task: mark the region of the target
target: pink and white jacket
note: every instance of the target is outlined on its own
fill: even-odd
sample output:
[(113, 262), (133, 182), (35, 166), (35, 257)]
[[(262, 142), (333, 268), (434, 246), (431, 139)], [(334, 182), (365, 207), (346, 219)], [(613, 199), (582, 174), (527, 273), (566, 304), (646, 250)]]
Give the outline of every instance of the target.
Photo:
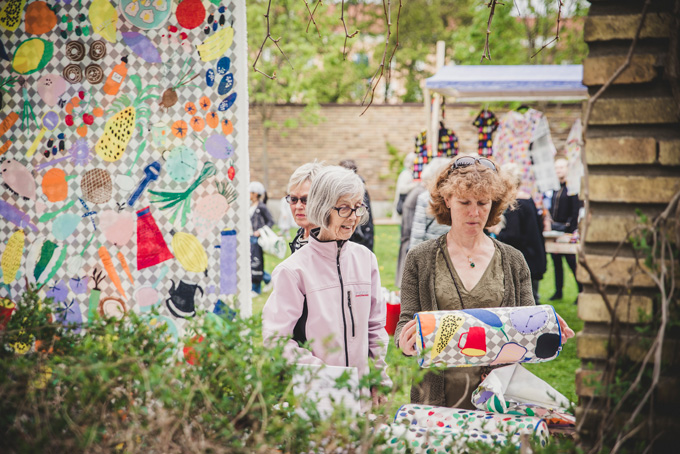
[[(369, 371), (368, 357), (374, 359), (376, 368), (381, 370), (383, 385), (391, 386), (391, 381), (387, 375), (385, 359), (389, 338), (385, 330), (386, 307), (381, 295), (381, 286), (377, 260), (374, 254), (365, 247), (348, 241), (319, 241), (316, 237), (317, 231), (312, 231), (308, 245), (300, 249), (276, 267), (272, 274), (273, 290), (263, 309), (263, 337), (266, 345), (278, 337), (292, 336), (285, 347), (285, 357), (295, 363), (352, 367), (356, 367), (360, 378)], [(299, 346), (308, 341), (312, 351)]]

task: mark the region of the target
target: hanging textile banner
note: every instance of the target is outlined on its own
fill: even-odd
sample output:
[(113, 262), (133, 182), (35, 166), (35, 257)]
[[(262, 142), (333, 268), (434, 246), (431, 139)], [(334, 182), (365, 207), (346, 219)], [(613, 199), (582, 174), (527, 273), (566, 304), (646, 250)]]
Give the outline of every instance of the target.
[(82, 324), (95, 315), (116, 316), (132, 311), (145, 313), (156, 307), (170, 332), (181, 335), (188, 320), (202, 310), (213, 312), (219, 299), (243, 310), (244, 315), (250, 315), (250, 285), (247, 201), (248, 168), (246, 15), (245, 1), (193, 0), (142, 2), (135, 0), (106, 0), (54, 2), (9, 0), (0, 13), (0, 35), (6, 59), (1, 66), (0, 165), (4, 189), (0, 202), (0, 252), (3, 262), (0, 294), (18, 303), (26, 282), (42, 284), (66, 322)]
[(421, 367), (451, 367), (490, 366), (505, 364), (527, 362), (531, 363), (548, 361), (557, 357), (561, 348), (561, 334), (556, 312), (551, 305), (510, 307), (445, 311), (419, 312), (415, 315), (417, 339), (416, 346)]

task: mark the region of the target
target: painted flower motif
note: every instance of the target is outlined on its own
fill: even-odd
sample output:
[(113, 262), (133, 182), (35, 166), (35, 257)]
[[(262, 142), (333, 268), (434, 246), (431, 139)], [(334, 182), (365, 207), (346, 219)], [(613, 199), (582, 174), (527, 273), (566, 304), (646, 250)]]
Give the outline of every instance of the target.
[(53, 298), (55, 303), (61, 303), (67, 300), (69, 290), (67, 285), (65, 284), (63, 280), (60, 280), (46, 292), (46, 297)]
[(188, 130), (188, 126), (186, 122), (182, 120), (178, 120), (173, 124), (172, 129), (172, 133), (177, 137), (182, 139), (186, 137)]

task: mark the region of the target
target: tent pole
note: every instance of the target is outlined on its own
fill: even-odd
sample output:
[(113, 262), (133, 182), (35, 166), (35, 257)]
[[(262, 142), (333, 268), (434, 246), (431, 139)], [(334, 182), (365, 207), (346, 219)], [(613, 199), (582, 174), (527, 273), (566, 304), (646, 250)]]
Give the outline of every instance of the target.
[(424, 85), (423, 92), (423, 97), (425, 113), (426, 123), (424, 130), (429, 134), (429, 130), (432, 120), (432, 113), (431, 109), (432, 105), (432, 95), (429, 89)]
[[(429, 145), (433, 157), (437, 155), (439, 126), (441, 114), (441, 108), (442, 96), (436, 92), (434, 95), (434, 102), (432, 106), (432, 114), (430, 118), (429, 129), (427, 137), (428, 147)], [(437, 41), (436, 46), (436, 71), (439, 71), (445, 64), (445, 41)]]

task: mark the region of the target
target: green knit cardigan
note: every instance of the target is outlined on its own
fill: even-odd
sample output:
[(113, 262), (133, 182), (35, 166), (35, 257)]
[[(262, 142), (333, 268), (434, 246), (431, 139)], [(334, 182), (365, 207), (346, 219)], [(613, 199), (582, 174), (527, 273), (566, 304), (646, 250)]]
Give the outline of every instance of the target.
[[(394, 337), (397, 348), (400, 333), (405, 324), (414, 318), (414, 314), (418, 312), (439, 310), (437, 304), (435, 296), (435, 269), (436, 255), (442, 243), (446, 241), (444, 234), (440, 237), (420, 244), (408, 251), (403, 272), (401, 286), (401, 311)], [(532, 291), (530, 270), (521, 252), (509, 245), (493, 240), (500, 251), (504, 276), (504, 296), (499, 307), (507, 307), (535, 305)], [(445, 406), (445, 385), (443, 376), (433, 372), (428, 372), (420, 384), (413, 384), (411, 390), (411, 403)]]

